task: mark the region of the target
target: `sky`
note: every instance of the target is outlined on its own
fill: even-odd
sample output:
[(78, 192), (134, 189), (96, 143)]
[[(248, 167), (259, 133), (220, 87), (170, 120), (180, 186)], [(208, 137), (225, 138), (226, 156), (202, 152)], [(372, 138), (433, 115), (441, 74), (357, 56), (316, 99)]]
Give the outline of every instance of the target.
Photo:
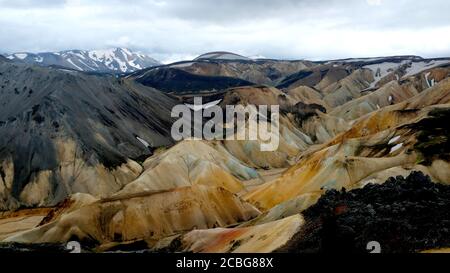
[(450, 1), (446, 0), (255, 0), (44, 0), (0, 0), (0, 53), (57, 51), (71, 49), (100, 49), (114, 47), (124, 47), (144, 52), (165, 63), (191, 59), (203, 53), (213, 51), (230, 51), (246, 56), (260, 56), (269, 58), (286, 59), (326, 60), (353, 57), (367, 57), (401, 55), (419, 55), (423, 57), (450, 57)]

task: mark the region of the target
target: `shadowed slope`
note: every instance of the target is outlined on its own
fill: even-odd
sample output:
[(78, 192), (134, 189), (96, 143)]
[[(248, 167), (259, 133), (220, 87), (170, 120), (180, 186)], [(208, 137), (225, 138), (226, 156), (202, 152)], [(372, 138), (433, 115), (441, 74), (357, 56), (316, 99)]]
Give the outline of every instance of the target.
[[(171, 123), (170, 110), (175, 102), (158, 91), (130, 82), (109, 77), (93, 76), (77, 72), (4, 62), (0, 62), (0, 174), (0, 196), (6, 199), (0, 203), (0, 207), (14, 206), (14, 199), (32, 205), (52, 203), (53, 200), (60, 200), (73, 191), (88, 192), (99, 195), (116, 191), (140, 173), (140, 166), (129, 160), (151, 155), (151, 150), (147, 145), (157, 146), (171, 144), (169, 136)], [(37, 185), (30, 190), (36, 195), (30, 201), (20, 195), (32, 180)], [(114, 170), (123, 165), (128, 167), (119, 174), (112, 174)], [(102, 189), (101, 181), (109, 180)], [(88, 186), (97, 180), (97, 185)]]

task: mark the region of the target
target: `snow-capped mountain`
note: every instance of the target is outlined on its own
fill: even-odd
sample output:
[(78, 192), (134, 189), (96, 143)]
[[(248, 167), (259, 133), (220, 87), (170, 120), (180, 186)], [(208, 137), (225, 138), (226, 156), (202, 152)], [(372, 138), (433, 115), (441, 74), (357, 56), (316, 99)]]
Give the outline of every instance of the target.
[(124, 48), (110, 48), (112, 49), (98, 50), (93, 50), (89, 51), (85, 50), (69, 50), (57, 52), (33, 53), (17, 53), (6, 55), (5, 57), (11, 60), (21, 62), (38, 64), (44, 66), (55, 65), (86, 72), (105, 72), (122, 73), (131, 72), (150, 67), (159, 65), (161, 63), (147, 55)]

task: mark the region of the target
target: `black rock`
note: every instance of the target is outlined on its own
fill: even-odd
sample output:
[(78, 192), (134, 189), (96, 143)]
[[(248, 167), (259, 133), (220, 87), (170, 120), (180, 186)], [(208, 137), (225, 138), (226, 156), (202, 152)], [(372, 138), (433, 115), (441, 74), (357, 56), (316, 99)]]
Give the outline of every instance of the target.
[(317, 252), (335, 253), (339, 252), (358, 253), (367, 253), (366, 247), (369, 242), (376, 241), (380, 243), (384, 253), (407, 253), (450, 246), (450, 186), (434, 183), (421, 172), (413, 172), (406, 178), (402, 177), (390, 178), (382, 185), (368, 185), (361, 189), (353, 190), (349, 192), (332, 190), (327, 192), (319, 199), (317, 203), (304, 212), (306, 223), (303, 229), (284, 247), (280, 251), (308, 253)]

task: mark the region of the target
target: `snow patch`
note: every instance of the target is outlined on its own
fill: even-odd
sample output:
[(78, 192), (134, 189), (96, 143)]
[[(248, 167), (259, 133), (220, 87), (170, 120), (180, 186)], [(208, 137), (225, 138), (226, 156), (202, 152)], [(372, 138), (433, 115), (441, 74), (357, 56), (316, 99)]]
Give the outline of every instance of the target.
[(74, 74), (79, 73), (77, 72), (79, 71), (66, 69), (62, 68), (57, 69), (60, 71), (67, 72), (67, 73)]
[(361, 183), (361, 187), (363, 187), (370, 184), (378, 184), (378, 180), (374, 178), (366, 180), (362, 182)]
[(374, 88), (379, 81), (390, 73), (394, 71), (404, 64), (410, 63), (410, 61), (408, 60), (404, 60), (404, 61), (396, 63), (397, 62), (386, 62), (375, 64), (367, 65), (362, 67), (364, 68), (372, 70), (374, 77), (374, 82), (372, 82), (369, 88)]
[(436, 82), (435, 83), (435, 79), (433, 79), (429, 80), (429, 76), (431, 75), (431, 72), (427, 72), (425, 75), (425, 80), (427, 84), (427, 85), (429, 88), (434, 86)]
[(23, 53), (18, 53), (14, 54), (15, 57), (22, 60), (26, 58), (28, 55), (29, 54)]
[(221, 99), (214, 101), (200, 105), (189, 104), (185, 104), (187, 107), (194, 111), (199, 111), (203, 109), (207, 109), (216, 105), (220, 103), (221, 101)]
[(85, 66), (93, 71), (95, 71), (95, 69), (90, 66), (83, 61), (84, 60), (79, 60), (79, 62), (83, 64)]
[(115, 56), (114, 51), (116, 50), (114, 49), (107, 49), (103, 50), (96, 50), (88, 51), (90, 52), (88, 54), (90, 58), (95, 60), (97, 61), (104, 62), (109, 61), (110, 63)]
[(253, 60), (263, 59), (267, 59), (268, 58), (262, 55), (255, 55), (253, 56), (252, 56), (247, 57)]
[(132, 53), (126, 48), (119, 48), (128, 55), (132, 55)]
[(401, 148), (403, 147), (403, 143), (399, 143), (401, 144), (398, 144), (391, 148), (390, 153), (394, 153), (395, 152)]
[[(402, 66), (407, 65), (406, 74), (402, 77), (404, 78), (418, 74), (426, 70), (434, 68), (446, 64), (450, 64), (450, 60), (436, 60), (414, 61), (410, 59), (408, 60), (404, 60), (400, 62), (385, 62), (363, 66), (363, 68), (369, 69), (373, 72), (375, 80), (376, 81), (372, 82), (370, 88), (374, 88), (379, 81), (390, 73), (398, 69)], [(365, 59), (355, 59), (351, 60), (347, 60), (346, 62), (355, 61), (360, 61)], [(401, 78), (397, 75), (396, 75), (397, 81)]]
[(434, 68), (445, 64), (449, 64), (450, 60), (428, 60), (430, 61), (412, 62), (410, 66), (410, 67), (407, 68), (407, 72), (403, 78), (404, 78), (418, 74), (426, 70)]
[(137, 64), (134, 62), (138, 60), (136, 59), (132, 59), (134, 60), (129, 61), (129, 65), (135, 68), (141, 70), (139, 69), (143, 69), (142, 68), (140, 64)]
[[(135, 53), (126, 48), (112, 48), (108, 49), (94, 50), (89, 51), (85, 50), (71, 50), (56, 52), (44, 53), (47, 54), (51, 54), (55, 57), (58, 56), (56, 59), (50, 58), (49, 63), (55, 62), (55, 64), (69, 67), (83, 71), (89, 71), (90, 70), (95, 71), (108, 69), (110, 70), (124, 72), (131, 72), (143, 69), (154, 64), (158, 64), (158, 61), (141, 53)], [(47, 60), (45, 55), (41, 53), (36, 54), (20, 53), (16, 53), (4, 56), (11, 60), (30, 58), (33, 63), (42, 63)]]
[(148, 142), (141, 138), (137, 136), (136, 135), (136, 139), (142, 143), (142, 144), (148, 148), (150, 147), (150, 144)]
[(390, 145), (396, 142), (400, 139), (400, 136), (397, 136), (393, 137), (393, 138), (389, 140), (388, 144)]
[(84, 71), (82, 68), (77, 65), (76, 65), (69, 57), (68, 62), (78, 69), (78, 70), (83, 71)]

